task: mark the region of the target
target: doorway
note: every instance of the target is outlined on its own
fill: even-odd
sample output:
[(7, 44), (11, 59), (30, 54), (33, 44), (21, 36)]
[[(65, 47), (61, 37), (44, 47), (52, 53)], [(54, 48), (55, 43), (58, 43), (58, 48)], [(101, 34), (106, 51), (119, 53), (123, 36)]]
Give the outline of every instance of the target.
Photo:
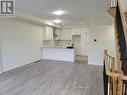
[(81, 54), (81, 35), (74, 35), (72, 36), (74, 48), (75, 52), (75, 56), (80, 56)]

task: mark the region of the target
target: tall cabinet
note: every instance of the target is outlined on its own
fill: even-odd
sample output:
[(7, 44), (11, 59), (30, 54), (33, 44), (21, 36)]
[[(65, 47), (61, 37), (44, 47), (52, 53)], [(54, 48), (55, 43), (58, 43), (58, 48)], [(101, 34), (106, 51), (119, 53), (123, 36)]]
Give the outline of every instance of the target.
[(46, 26), (46, 39), (44, 40), (53, 40), (53, 27)]
[(43, 34), (43, 47), (54, 47), (54, 43), (53, 38), (54, 40), (53, 33), (53, 27), (48, 26), (44, 26), (42, 36)]

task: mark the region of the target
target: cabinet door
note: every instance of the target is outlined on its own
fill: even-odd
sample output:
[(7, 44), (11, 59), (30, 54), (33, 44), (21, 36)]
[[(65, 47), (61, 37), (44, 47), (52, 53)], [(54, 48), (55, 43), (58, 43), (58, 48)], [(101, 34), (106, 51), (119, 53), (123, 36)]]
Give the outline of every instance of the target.
[(60, 29), (55, 29), (54, 34), (55, 32), (56, 37), (53, 39), (58, 40), (60, 39)]
[(72, 33), (71, 29), (62, 29), (60, 32), (60, 39), (63, 40), (72, 40)]
[(78, 28), (72, 30), (72, 35), (81, 35), (82, 31), (81, 29), (76, 29)]
[(52, 27), (48, 27), (47, 25), (46, 30), (46, 40), (53, 40), (53, 28)]
[(44, 26), (42, 29), (42, 40), (46, 40), (46, 28)]

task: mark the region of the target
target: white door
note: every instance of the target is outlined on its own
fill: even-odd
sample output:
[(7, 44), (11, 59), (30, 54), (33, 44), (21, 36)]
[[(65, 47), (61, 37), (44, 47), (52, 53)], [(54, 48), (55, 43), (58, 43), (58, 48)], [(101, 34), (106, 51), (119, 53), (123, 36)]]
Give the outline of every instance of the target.
[(73, 35), (73, 43), (75, 51), (75, 55), (81, 55), (81, 35)]

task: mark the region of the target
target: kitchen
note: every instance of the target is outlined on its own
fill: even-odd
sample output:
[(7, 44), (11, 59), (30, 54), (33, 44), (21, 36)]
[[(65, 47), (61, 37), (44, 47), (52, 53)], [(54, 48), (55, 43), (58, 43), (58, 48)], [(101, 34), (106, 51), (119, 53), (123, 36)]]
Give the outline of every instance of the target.
[[(57, 28), (53, 28), (49, 26), (47, 26), (46, 26), (44, 31), (43, 29), (43, 35), (45, 35), (45, 38), (43, 38), (43, 47), (41, 47), (42, 51), (42, 59), (51, 60), (63, 61), (74, 62), (76, 58), (77, 54), (79, 57), (79, 55), (83, 55), (82, 52), (82, 46), (83, 48), (82, 44), (86, 46), (84, 47), (87, 47), (86, 41), (87, 43), (87, 36), (86, 38), (87, 33), (86, 31), (82, 32), (83, 30), (84, 29), (80, 30), (82, 29), (79, 30), (78, 28), (78, 30), (70, 28), (64, 29)], [(85, 41), (84, 43), (84, 38), (82, 37), (85, 33)], [(84, 55), (84, 56), (88, 56), (86, 55), (88, 54)], [(88, 49), (86, 48), (85, 48), (84, 49)], [(78, 36), (78, 40), (77, 38)], [(88, 50), (84, 50), (86, 51)], [(76, 31), (78, 32), (75, 32)]]

